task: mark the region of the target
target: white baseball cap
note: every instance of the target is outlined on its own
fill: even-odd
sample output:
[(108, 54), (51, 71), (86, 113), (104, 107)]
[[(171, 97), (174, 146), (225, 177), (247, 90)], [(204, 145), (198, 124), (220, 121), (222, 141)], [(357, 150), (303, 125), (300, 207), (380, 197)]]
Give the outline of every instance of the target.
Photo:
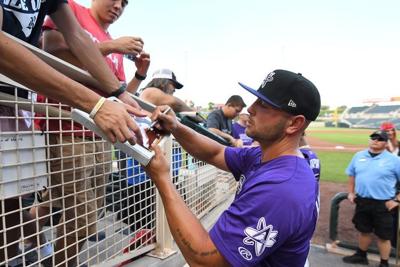
[(159, 78), (169, 79), (170, 80), (175, 83), (175, 85), (176, 89), (180, 89), (184, 86), (176, 80), (176, 76), (172, 70), (168, 69), (160, 69), (156, 71), (155, 71), (152, 76), (152, 79)]

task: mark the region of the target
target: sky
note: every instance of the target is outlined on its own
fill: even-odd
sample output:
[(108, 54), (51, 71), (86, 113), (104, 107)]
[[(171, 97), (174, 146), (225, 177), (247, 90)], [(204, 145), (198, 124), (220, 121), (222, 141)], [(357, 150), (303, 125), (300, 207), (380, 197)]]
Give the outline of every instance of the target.
[[(373, 1), (369, 0), (291, 0), (270, 1), (266, 0), (172, 0), (168, 1), (130, 0), (123, 14), (109, 29), (114, 39), (123, 36), (140, 36), (144, 41), (144, 50), (151, 54), (151, 64), (145, 84), (150, 81), (151, 75), (158, 68), (168, 68), (174, 71), (179, 82), (184, 84), (183, 89), (177, 90), (176, 95), (182, 99), (192, 99), (196, 105), (206, 106), (208, 102), (223, 103), (233, 94), (240, 94), (249, 106), (255, 98), (238, 85), (238, 81), (257, 89), (267, 74), (274, 69), (284, 69), (301, 73), (315, 84), (320, 91), (322, 104), (334, 107), (345, 105), (360, 105), (364, 100), (375, 98), (383, 99), (400, 96), (399, 74), (400, 70), (400, 1), (396, 0)], [(126, 77), (132, 77), (135, 70), (128, 63), (126, 67)], [(76, 0), (86, 6), (90, 5), (90, 0)]]

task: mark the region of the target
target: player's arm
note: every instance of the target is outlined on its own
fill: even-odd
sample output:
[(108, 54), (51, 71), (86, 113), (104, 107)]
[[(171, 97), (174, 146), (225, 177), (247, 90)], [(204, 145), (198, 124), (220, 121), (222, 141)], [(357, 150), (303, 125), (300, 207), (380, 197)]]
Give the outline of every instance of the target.
[(222, 145), (211, 139), (200, 134), (178, 122), (174, 112), (170, 111), (167, 115), (161, 112), (167, 108), (167, 106), (158, 106), (151, 116), (151, 120), (160, 120), (163, 128), (167, 131), (172, 133), (176, 139), (187, 152), (193, 156), (198, 159), (206, 162), (226, 171), (229, 171), (225, 161), (225, 146)]
[(189, 111), (193, 111), (193, 109), (192, 109), (188, 106), (180, 99), (171, 95), (167, 94), (160, 90), (156, 88), (146, 88), (148, 89), (144, 90), (140, 96), (143, 99), (157, 106), (163, 105), (167, 105), (171, 107), (175, 112)]
[(208, 233), (187, 206), (176, 190), (175, 186), (171, 183), (169, 165), (165, 157), (158, 146), (152, 146), (153, 150), (155, 151), (155, 155), (146, 168), (146, 171), (154, 182), (161, 196), (163, 202), (166, 215), (171, 232), (181, 252), (190, 266), (229, 266), (229, 264), (219, 252)]

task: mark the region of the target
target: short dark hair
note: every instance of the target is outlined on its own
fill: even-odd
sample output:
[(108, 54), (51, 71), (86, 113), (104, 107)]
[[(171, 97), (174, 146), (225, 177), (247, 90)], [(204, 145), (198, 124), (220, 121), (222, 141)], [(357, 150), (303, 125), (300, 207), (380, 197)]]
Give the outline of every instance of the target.
[(237, 95), (232, 95), (227, 101), (225, 105), (240, 106), (243, 108), (247, 106), (246, 105), (244, 101), (241, 96)]

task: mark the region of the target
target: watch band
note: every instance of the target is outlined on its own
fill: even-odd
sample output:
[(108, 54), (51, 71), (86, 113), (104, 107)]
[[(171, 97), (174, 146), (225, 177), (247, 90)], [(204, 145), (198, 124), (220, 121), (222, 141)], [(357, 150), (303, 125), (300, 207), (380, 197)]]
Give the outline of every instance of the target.
[(115, 91), (110, 94), (110, 96), (119, 97), (124, 91), (125, 93), (126, 87), (127, 89), (127, 84), (125, 83), (121, 83), (120, 87)]
[(141, 81), (145, 80), (147, 76), (143, 76), (139, 74), (138, 73), (136, 70), (135, 74), (135, 78)]

